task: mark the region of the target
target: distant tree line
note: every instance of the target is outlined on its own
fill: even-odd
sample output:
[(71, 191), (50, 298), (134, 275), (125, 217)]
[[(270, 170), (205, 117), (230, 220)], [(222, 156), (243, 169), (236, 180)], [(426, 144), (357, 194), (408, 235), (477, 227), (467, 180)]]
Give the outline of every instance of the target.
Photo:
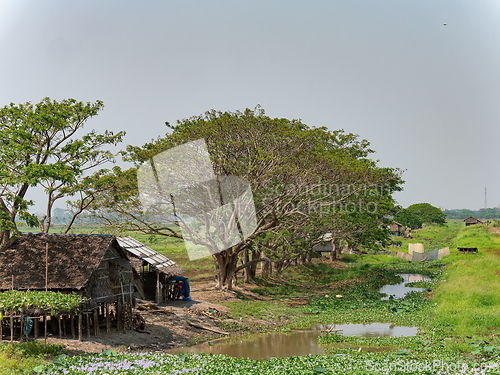
[(484, 208), (477, 210), (462, 209), (444, 210), (443, 213), (450, 219), (460, 220), (464, 220), (471, 216), (480, 219), (500, 219), (500, 208), (496, 207), (497, 208)]

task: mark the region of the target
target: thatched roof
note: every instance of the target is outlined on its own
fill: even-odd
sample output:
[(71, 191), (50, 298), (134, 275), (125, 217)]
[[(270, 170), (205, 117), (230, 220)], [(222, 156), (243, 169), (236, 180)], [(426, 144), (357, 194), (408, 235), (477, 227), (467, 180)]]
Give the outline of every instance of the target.
[[(131, 263), (134, 268), (138, 272), (143, 263), (146, 262), (153, 269), (163, 273), (168, 276), (173, 276), (180, 275), (186, 271), (176, 264), (176, 263), (165, 256), (157, 252), (133, 238), (128, 236), (124, 237), (117, 237), (118, 244), (129, 254), (127, 254), (131, 260)], [(140, 259), (140, 262), (136, 261)]]
[(111, 246), (115, 247), (123, 256), (126, 262), (127, 258), (119, 246), (114, 236), (104, 235), (86, 235), (46, 234), (40, 233), (36, 234), (22, 234), (18, 240), (8, 249), (0, 255), (0, 290), (9, 290), (12, 285), (12, 275), (14, 275), (14, 289), (45, 290), (46, 260), (46, 247), (48, 243), (48, 289), (67, 289), (78, 290), (84, 287), (92, 273), (100, 264), (107, 249)]
[(463, 221), (467, 224), (475, 224), (477, 223), (484, 224), (483, 222), (477, 219), (472, 216), (471, 216)]

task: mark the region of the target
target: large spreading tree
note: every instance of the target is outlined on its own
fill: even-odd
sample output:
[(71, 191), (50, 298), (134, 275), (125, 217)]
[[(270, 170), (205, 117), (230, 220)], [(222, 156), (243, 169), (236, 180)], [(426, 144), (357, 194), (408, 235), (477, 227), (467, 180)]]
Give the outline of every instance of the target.
[[(57, 101), (46, 98), (36, 104), (28, 103), (16, 105), (12, 103), (0, 109), (0, 250), (7, 248), (15, 241), (18, 233), (18, 223), (23, 222), (30, 226), (39, 226), (41, 232), (48, 232), (51, 224), (52, 209), (57, 200), (78, 195), (83, 202), (88, 201), (87, 192), (95, 194), (95, 184), (88, 188), (91, 173), (102, 164), (114, 160), (113, 155), (110, 151), (101, 148), (106, 145), (115, 145), (122, 140), (123, 132), (115, 134), (107, 131), (101, 134), (94, 131), (84, 134), (80, 134), (87, 120), (97, 115), (103, 108), (103, 102), (85, 103), (70, 99)], [(42, 186), (47, 194), (46, 213), (38, 219), (29, 209), (33, 202), (26, 198), (28, 190), (36, 186)]]
[[(188, 239), (210, 250), (217, 266), (219, 287), (231, 289), (235, 271), (269, 260), (267, 254), (289, 259), (299, 256), (320, 240), (321, 235), (337, 227), (342, 236), (361, 241), (377, 241), (367, 230), (382, 223), (387, 207), (392, 201), (391, 192), (400, 189), (401, 180), (399, 171), (391, 168), (380, 168), (368, 157), (372, 152), (367, 141), (341, 130), (331, 131), (326, 128), (311, 128), (300, 121), (267, 117), (261, 107), (251, 110), (231, 112), (210, 111), (202, 115), (178, 122), (169, 133), (142, 146), (129, 146), (123, 154), (125, 159), (134, 163), (134, 167), (126, 171), (116, 168), (100, 180), (101, 187), (108, 185), (109, 194), (102, 194), (91, 206), (94, 215), (103, 219), (109, 226), (124, 230), (135, 230), (145, 233), (182, 238), (190, 235), (189, 231), (179, 231), (183, 224), (175, 214), (162, 215), (158, 210), (154, 215), (144, 211), (140, 203), (136, 177), (137, 169), (162, 152), (194, 140), (205, 139), (215, 176), (240, 176), (249, 182), (254, 198), (257, 217), (256, 227), (252, 234), (232, 247), (218, 252), (211, 242), (194, 236)], [(371, 209), (371, 219), (356, 227), (354, 218), (346, 218), (346, 204), (361, 205), (354, 211), (361, 215), (371, 200), (382, 203), (375, 212)], [(383, 186), (384, 195), (373, 198), (367, 192), (376, 190)], [(245, 263), (238, 266), (241, 255), (249, 251), (257, 255), (252, 259), (243, 256)], [(343, 220), (346, 227), (343, 231), (339, 220)]]

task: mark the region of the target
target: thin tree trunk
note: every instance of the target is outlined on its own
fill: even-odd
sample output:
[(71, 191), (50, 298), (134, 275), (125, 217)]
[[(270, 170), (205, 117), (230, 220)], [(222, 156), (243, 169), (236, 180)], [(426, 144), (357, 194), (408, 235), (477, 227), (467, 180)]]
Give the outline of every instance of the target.
[[(265, 278), (269, 277), (270, 271), (270, 262), (262, 262), (261, 265), (261, 277), (264, 278)], [(261, 258), (265, 258), (266, 256), (264, 251), (261, 251), (260, 256)]]
[(301, 254), (299, 258), (299, 263), (300, 265), (304, 265), (306, 260), (306, 254)]
[[(249, 267), (248, 267), (243, 270), (244, 274), (243, 282), (245, 283), (249, 283), (250, 279), (250, 271)], [(249, 262), (249, 253), (248, 249), (245, 249), (242, 253), (242, 264), (245, 264)]]
[(332, 248), (332, 249), (330, 253), (330, 259), (331, 261), (335, 261), (337, 258), (337, 254), (336, 245), (333, 239), (331, 240)]
[[(255, 281), (257, 265), (257, 263), (254, 263), (247, 268), (249, 274), (250, 280), (251, 278), (254, 282)], [(255, 260), (259, 258), (258, 254), (256, 250), (252, 249), (252, 260)]]

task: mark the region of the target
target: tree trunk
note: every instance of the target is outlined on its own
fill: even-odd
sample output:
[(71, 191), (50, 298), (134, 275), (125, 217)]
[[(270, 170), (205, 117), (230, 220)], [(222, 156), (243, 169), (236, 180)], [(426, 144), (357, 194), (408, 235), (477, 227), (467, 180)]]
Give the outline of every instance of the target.
[(337, 242), (334, 244), (337, 257), (340, 256), (342, 251), (341, 246), (339, 242)]
[[(245, 270), (248, 270), (248, 273), (251, 280), (255, 281), (257, 267), (257, 263), (251, 265)], [(252, 249), (252, 260), (255, 260), (259, 258), (258, 254), (256, 250)]]
[(306, 254), (301, 254), (299, 258), (299, 263), (300, 265), (304, 265), (306, 261)]
[(332, 243), (332, 249), (330, 253), (330, 259), (331, 261), (335, 261), (337, 259), (337, 255), (336, 244), (332, 238), (331, 245)]
[(230, 250), (225, 250), (221, 252), (213, 255), (215, 261), (218, 268), (218, 273), (217, 277), (218, 281), (218, 289), (232, 290), (235, 277), (235, 272), (237, 264), (238, 258), (239, 253), (235, 253)]
[(306, 255), (306, 262), (310, 263), (312, 258), (312, 251), (308, 251)]
[[(248, 267), (243, 270), (244, 274), (243, 282), (245, 283), (249, 283), (250, 279), (250, 271), (249, 267)], [(249, 254), (248, 249), (245, 249), (242, 253), (242, 264), (245, 264), (249, 262)]]
[[(270, 273), (270, 262), (262, 262), (261, 267), (261, 276), (262, 278), (266, 278), (269, 277)], [(262, 258), (266, 257), (264, 251), (261, 251), (260, 256)]]

